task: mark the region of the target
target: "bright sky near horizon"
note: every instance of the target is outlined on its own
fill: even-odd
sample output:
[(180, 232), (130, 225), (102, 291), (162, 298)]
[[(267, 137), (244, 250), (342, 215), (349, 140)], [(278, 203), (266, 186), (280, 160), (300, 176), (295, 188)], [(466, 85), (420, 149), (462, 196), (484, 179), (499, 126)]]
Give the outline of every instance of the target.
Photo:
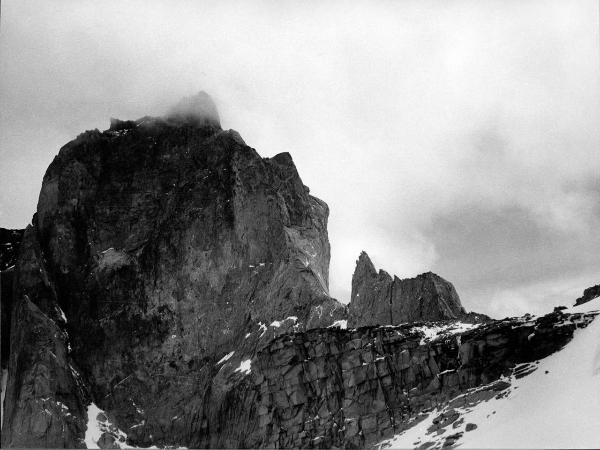
[(55, 1), (4, 0), (0, 20), (0, 227), (23, 227), (31, 220), (46, 167), (62, 145), (86, 129), (108, 129), (109, 116), (133, 120), (144, 115), (160, 115), (181, 98), (205, 89), (216, 101), (224, 128), (233, 128), (264, 157), (290, 151), (305, 184), (331, 207), (329, 233), (332, 246), (330, 285), (332, 295), (347, 303), (354, 263), (362, 249), (370, 255), (377, 267), (404, 278), (431, 270), (454, 283), (466, 308), (499, 317), (547, 310), (549, 306), (572, 303), (585, 287), (600, 283), (600, 174), (598, 2), (594, 0), (494, 1), (274, 1)]

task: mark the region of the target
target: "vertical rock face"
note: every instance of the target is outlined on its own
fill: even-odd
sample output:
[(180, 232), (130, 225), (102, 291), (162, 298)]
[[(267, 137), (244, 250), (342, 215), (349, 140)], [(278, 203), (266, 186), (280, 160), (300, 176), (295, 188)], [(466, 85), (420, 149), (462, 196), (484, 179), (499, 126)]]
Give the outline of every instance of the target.
[(468, 316), (453, 285), (439, 276), (431, 272), (425, 273), (411, 279), (405, 279), (393, 278), (383, 270), (377, 271), (366, 253), (362, 252), (358, 260), (352, 281), (351, 301), (349, 305), (349, 325), (354, 326), (381, 325), (393, 325), (407, 322), (461, 319)]
[[(289, 153), (263, 159), (233, 131), (222, 131), (213, 101), (204, 93), (183, 101), (164, 118), (144, 118), (137, 121), (112, 121), (109, 131), (87, 131), (63, 147), (46, 172), (32, 226), (27, 228), (16, 267), (15, 308), (8, 385), (8, 407), (2, 437), (2, 446), (82, 446), (82, 406), (92, 400), (128, 432), (131, 441), (141, 444), (166, 444), (186, 442), (207, 445), (200, 437), (219, 424), (217, 413), (222, 398), (215, 398), (216, 361), (233, 349), (253, 353), (266, 325), (289, 318), (296, 330), (329, 324), (345, 315), (345, 308), (328, 295), (328, 268), (330, 252), (327, 231), (328, 206), (311, 195), (299, 177)], [(66, 406), (75, 421), (63, 433), (55, 423), (21, 418), (46, 401)], [(71, 389), (85, 379), (85, 389)]]
[(219, 429), (209, 431), (217, 434), (212, 446), (252, 448), (378, 448), (377, 443), (412, 426), (422, 413), (429, 412), (453, 399), (457, 403), (465, 400), (455, 397), (474, 388), (470, 401), (477, 403), (505, 393), (510, 383), (499, 378), (511, 375), (519, 377), (536, 370), (535, 362), (559, 350), (571, 340), (576, 329), (587, 326), (597, 313), (564, 314), (557, 312), (536, 319), (516, 318), (473, 325), (466, 331), (455, 324), (440, 325), (406, 324), (400, 326), (372, 327), (344, 330), (335, 328), (315, 329), (300, 333), (279, 336), (260, 350), (251, 362), (251, 370), (244, 376), (230, 371), (230, 378), (235, 387), (229, 390), (229, 406)]
[(24, 230), (0, 228), (0, 286), (1, 320), (0, 324), (1, 336), (1, 366), (3, 370), (7, 367), (10, 344), (10, 325), (13, 300), (13, 292), (14, 266), (16, 262), (18, 252), (22, 239)]

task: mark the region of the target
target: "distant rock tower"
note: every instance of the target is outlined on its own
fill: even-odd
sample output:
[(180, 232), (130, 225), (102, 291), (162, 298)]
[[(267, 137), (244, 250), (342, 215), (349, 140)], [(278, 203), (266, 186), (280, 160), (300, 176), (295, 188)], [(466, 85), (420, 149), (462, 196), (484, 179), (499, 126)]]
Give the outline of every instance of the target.
[(366, 252), (362, 252), (358, 260), (352, 281), (351, 301), (349, 305), (349, 326), (355, 327), (370, 325), (394, 325), (406, 322), (461, 319), (468, 316), (453, 285), (441, 277), (431, 272), (425, 273), (410, 279), (401, 279), (391, 276), (383, 270), (377, 271)]

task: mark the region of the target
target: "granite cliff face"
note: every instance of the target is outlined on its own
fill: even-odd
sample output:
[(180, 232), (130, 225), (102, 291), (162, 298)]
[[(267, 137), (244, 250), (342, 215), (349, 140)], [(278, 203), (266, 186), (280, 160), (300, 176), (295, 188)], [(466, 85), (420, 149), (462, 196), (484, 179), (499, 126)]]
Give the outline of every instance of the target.
[[(510, 387), (510, 382), (500, 380), (504, 376), (523, 376), (536, 370), (537, 361), (561, 349), (573, 336), (575, 329), (588, 326), (597, 313), (566, 314), (555, 312), (539, 318), (513, 318), (465, 327), (453, 322), (407, 324), (394, 327), (364, 327), (352, 330), (320, 329), (277, 337), (252, 360), (252, 371), (236, 399), (255, 412), (258, 418), (238, 437), (244, 440), (221, 441), (226, 445), (241, 441), (241, 446), (279, 448), (367, 448), (408, 428), (433, 410), (464, 394), (462, 400), (477, 403), (499, 395)], [(448, 419), (439, 424), (440, 428), (453, 423)]]
[(362, 252), (358, 260), (352, 281), (351, 300), (349, 306), (349, 326), (394, 325), (408, 322), (423, 321), (450, 320), (484, 321), (489, 319), (487, 316), (466, 312), (453, 285), (439, 276), (431, 272), (425, 273), (410, 279), (400, 279), (396, 276), (392, 277), (383, 270), (377, 271), (366, 252)]
[(13, 299), (14, 266), (16, 262), (18, 250), (21, 243), (24, 230), (16, 229), (8, 229), (0, 228), (0, 312), (1, 348), (1, 366), (3, 370), (7, 368), (10, 345), (10, 324)]
[[(84, 426), (80, 406), (94, 399), (100, 408), (114, 413), (136, 443), (174, 443), (175, 437), (200, 434), (210, 421), (208, 404), (214, 363), (232, 349), (244, 347), (246, 336), (278, 320), (298, 329), (329, 325), (345, 315), (345, 307), (328, 296), (329, 245), (326, 227), (329, 208), (304, 186), (288, 153), (262, 159), (235, 131), (222, 131), (211, 99), (204, 94), (185, 100), (164, 118), (146, 117), (137, 121), (112, 121), (109, 131), (88, 131), (63, 147), (46, 172), (32, 225), (26, 229), (15, 273), (15, 302), (3, 436), (3, 446), (82, 446)], [(73, 423), (64, 433), (57, 430), (66, 418), (44, 417), (40, 401), (66, 405)], [(187, 421), (172, 421), (172, 410), (185, 406)], [(85, 387), (80, 396), (74, 388), (82, 378)], [(144, 426), (129, 429), (143, 420)]]

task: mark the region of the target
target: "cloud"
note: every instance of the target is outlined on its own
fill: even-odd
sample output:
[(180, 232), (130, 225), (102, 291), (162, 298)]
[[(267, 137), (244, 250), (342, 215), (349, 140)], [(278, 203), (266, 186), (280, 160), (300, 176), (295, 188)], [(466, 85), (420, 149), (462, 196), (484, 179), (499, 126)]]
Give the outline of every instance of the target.
[[(247, 143), (265, 156), (290, 151), (305, 183), (331, 206), (330, 235), (332, 245), (331, 290), (339, 299), (348, 300), (351, 275), (360, 250), (366, 250), (381, 268), (405, 277), (433, 268), (456, 284), (468, 309), (492, 310), (479, 293), (501, 288), (520, 299), (528, 286), (548, 284), (552, 276), (600, 269), (587, 246), (598, 245), (592, 237), (598, 216), (598, 106), (597, 1), (488, 1), (324, 2), (307, 4), (299, 1), (215, 2), (105, 1), (99, 9), (95, 2), (9, 0), (3, 3), (0, 78), (0, 158), (4, 170), (0, 182), (0, 219), (4, 226), (24, 226), (34, 212), (43, 172), (60, 146), (86, 128), (107, 128), (109, 116), (127, 119), (163, 114), (175, 100), (204, 89), (216, 101), (223, 128), (236, 128)], [(510, 268), (514, 260), (549, 269), (520, 273)], [(475, 254), (498, 269), (496, 280), (486, 265), (472, 263)]]

